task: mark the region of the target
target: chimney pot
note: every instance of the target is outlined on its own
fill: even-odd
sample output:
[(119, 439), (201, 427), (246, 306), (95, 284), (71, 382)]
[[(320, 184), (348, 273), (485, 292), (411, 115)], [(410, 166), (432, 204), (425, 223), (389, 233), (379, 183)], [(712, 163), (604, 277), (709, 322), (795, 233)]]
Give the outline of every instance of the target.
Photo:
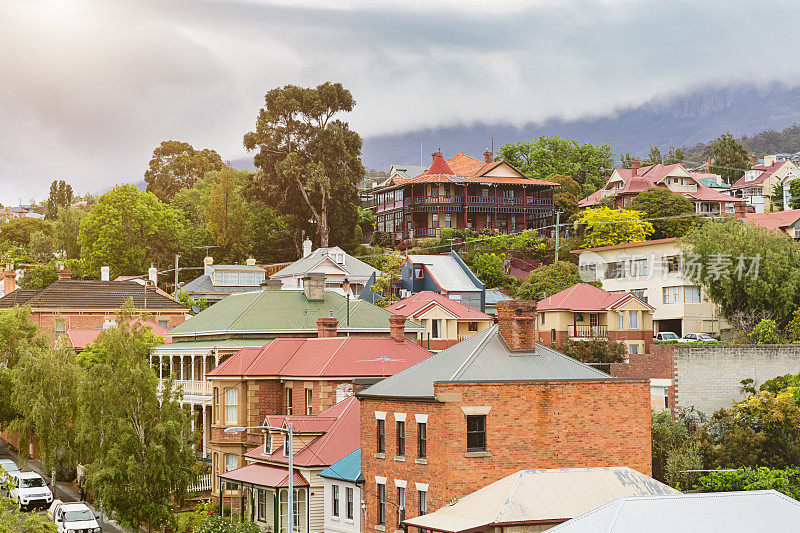
[(394, 314), (389, 317), (390, 329), (390, 336), (397, 342), (405, 342), (405, 327), (406, 317), (402, 315)]
[(304, 258), (309, 256), (312, 254), (313, 248), (312, 242), (307, 236), (306, 238), (303, 242), (303, 256)]
[(493, 153), (487, 149), (484, 153), (484, 162), (488, 164), (489, 163), (493, 162)]
[(148, 280), (155, 286), (157, 285), (158, 271), (156, 270), (158, 269), (153, 266), (151, 266), (148, 270)]
[(108, 266), (104, 266), (100, 268), (101, 274), (101, 281), (110, 281), (110, 267)]
[(530, 351), (535, 350), (535, 321), (537, 302), (529, 300), (509, 300), (497, 302), (498, 325), (500, 333), (509, 348), (513, 351), (525, 350)]
[(325, 274), (321, 273), (308, 273), (302, 278), (304, 291), (306, 297), (308, 301), (320, 301), (324, 300), (325, 278)]
[(318, 332), (318, 338), (336, 337), (338, 333), (337, 327), (338, 325), (338, 321), (336, 318), (328, 317), (326, 318), (324, 317), (317, 320)]
[(16, 289), (16, 284), (15, 280), (16, 276), (16, 273), (12, 264), (7, 264), (4, 272), (3, 289), (3, 294), (4, 296), (12, 292)]
[(206, 256), (203, 261), (204, 267), (204, 275), (211, 275), (211, 268), (210, 268), (213, 264), (214, 261), (212, 256)]
[(251, 266), (255, 266), (256, 264), (256, 260), (251, 255), (246, 261), (246, 265)]

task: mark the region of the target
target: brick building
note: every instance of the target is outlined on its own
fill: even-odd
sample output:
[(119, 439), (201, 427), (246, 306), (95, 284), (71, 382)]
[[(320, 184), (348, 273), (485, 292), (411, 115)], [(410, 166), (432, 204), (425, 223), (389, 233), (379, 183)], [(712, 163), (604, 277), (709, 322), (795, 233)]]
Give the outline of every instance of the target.
[(620, 292), (612, 293), (586, 283), (580, 283), (541, 300), (537, 305), (537, 335), (538, 341), (549, 345), (567, 339), (579, 341), (583, 340), (598, 339), (623, 342), (629, 354), (649, 353), (653, 336), (653, 307), (629, 292)]
[[(129, 299), (133, 301), (135, 318), (147, 317), (149, 321), (167, 329), (180, 325), (187, 319), (189, 311), (153, 285), (127, 281), (106, 281), (72, 280), (70, 272), (62, 270), (57, 281), (42, 290), (15, 289), (0, 298), (0, 310), (8, 309), (17, 305), (31, 307), (29, 320), (37, 324), (53, 344), (70, 329), (103, 329), (114, 322), (117, 312)], [(4, 274), (4, 285), (10, 288), (13, 284), (14, 271), (7, 269)]]
[(361, 441), (366, 507), (365, 531), (395, 530), (404, 519), (434, 511), (455, 499), (522, 469), (627, 466), (649, 475), (651, 471), (650, 400), (648, 380), (614, 378), (534, 341), (535, 302), (511, 301), (498, 303), (498, 324), (400, 373), (356, 393), (361, 400)]
[(352, 395), (359, 382), (372, 381), (397, 373), (429, 357), (432, 354), (404, 336), (405, 317), (393, 315), (390, 319), (391, 336), (377, 337), (337, 337), (338, 321), (334, 318), (318, 318), (318, 338), (283, 338), (273, 340), (261, 348), (244, 348), (207, 373), (212, 389), (212, 413), (211, 438), (208, 447), (212, 460), (214, 490), (218, 487), (218, 475), (244, 465), (244, 455), (260, 442), (259, 432), (226, 434), (223, 429), (233, 426), (258, 426), (269, 415), (312, 415), (326, 410)]

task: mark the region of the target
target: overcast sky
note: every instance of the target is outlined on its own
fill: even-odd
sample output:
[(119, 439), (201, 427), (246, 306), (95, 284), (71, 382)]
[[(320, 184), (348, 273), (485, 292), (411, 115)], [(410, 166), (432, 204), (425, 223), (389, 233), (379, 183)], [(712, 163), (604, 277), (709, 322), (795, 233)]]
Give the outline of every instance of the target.
[(706, 85), (780, 81), (793, 86), (800, 77), (796, 38), (800, 3), (691, 0), (629, 1), (554, 0), (529, 2), (494, 0), (351, 0), (337, 3), (312, 0), (0, 0), (0, 202), (7, 204), (44, 197), (52, 179), (67, 179), (79, 194), (141, 179), (153, 148), (163, 139), (180, 139), (199, 147), (214, 147), (226, 160), (243, 157), (242, 135), (252, 127), (266, 90), (289, 83), (312, 85), (329, 80), (341, 82), (354, 93), (358, 106), (347, 119), (363, 135), (398, 132), (429, 126), (498, 121), (520, 124), (552, 117), (573, 117), (612, 113), (614, 109)]

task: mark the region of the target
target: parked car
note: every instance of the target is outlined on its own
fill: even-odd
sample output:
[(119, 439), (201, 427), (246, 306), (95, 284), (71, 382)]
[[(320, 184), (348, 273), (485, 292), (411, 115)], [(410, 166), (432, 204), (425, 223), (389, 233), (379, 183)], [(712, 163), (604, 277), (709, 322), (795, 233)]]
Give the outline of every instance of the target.
[(86, 504), (81, 502), (69, 503), (65, 503), (60, 500), (55, 499), (48, 510), (47, 515), (56, 524), (58, 533), (82, 532), (89, 533), (100, 533), (102, 529), (98, 522), (99, 518), (94, 515), (92, 511)]
[(694, 342), (704, 342), (715, 343), (719, 342), (717, 339), (705, 333), (688, 333), (677, 341), (681, 343)]
[(13, 481), (17, 485), (8, 492), (11, 499), (17, 502), (19, 510), (22, 510), (38, 506), (45, 506), (49, 504), (53, 501), (53, 497), (52, 493), (41, 476), (34, 472), (27, 472), (17, 471), (12, 474)]
[(678, 335), (673, 332), (659, 332), (654, 336), (653, 340), (654, 342), (667, 341), (678, 341), (679, 339)]
[(0, 459), (0, 468), (9, 474), (20, 470), (16, 463), (12, 460), (8, 459)]

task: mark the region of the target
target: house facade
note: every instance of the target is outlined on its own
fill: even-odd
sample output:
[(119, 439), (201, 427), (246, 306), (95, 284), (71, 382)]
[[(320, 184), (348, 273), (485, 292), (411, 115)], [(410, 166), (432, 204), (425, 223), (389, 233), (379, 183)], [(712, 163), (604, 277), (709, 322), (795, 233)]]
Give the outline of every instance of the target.
[(537, 341), (550, 345), (568, 339), (578, 341), (594, 339), (616, 341), (624, 343), (628, 354), (650, 353), (653, 335), (653, 307), (628, 292), (611, 293), (586, 283), (580, 283), (539, 301), (537, 305)]
[(664, 187), (675, 193), (683, 195), (694, 204), (696, 213), (709, 215), (734, 214), (736, 203), (743, 203), (744, 199), (738, 199), (703, 184), (697, 176), (690, 172), (681, 164), (666, 165), (658, 164), (650, 166), (640, 167), (638, 161), (634, 160), (631, 168), (616, 168), (601, 189), (579, 201), (579, 208), (589, 208), (608, 202), (617, 208), (626, 208), (638, 194), (654, 187)]
[(442, 228), (492, 229), (504, 233), (551, 227), (553, 222), (553, 189), (558, 184), (529, 178), (505, 161), (493, 161), (493, 153), (486, 152), (482, 161), (460, 153), (446, 160), (440, 151), (432, 154), (433, 161), (426, 171), (413, 177), (405, 177), (396, 173), (382, 186), (373, 190), (376, 206), (376, 230), (388, 233), (396, 240), (439, 236)]
[(499, 324), (356, 394), (361, 400), (361, 442), (366, 512), (364, 531), (394, 531), (406, 520), (432, 512), (488, 484), (523, 469), (589, 467), (623, 464), (649, 476), (651, 468), (650, 405), (648, 380), (614, 378), (534, 341), (535, 302), (498, 302)]
[(210, 305), (218, 302), (230, 294), (254, 291), (259, 289), (261, 283), (266, 277), (266, 270), (256, 265), (255, 259), (249, 258), (245, 265), (214, 265), (212, 257), (208, 256), (204, 260), (204, 273), (181, 287), (177, 292), (182, 292), (194, 299), (203, 299)]
[(427, 255), (411, 254), (406, 256), (406, 260), (402, 268), (401, 279), (398, 284), (400, 296), (404, 298), (410, 295), (424, 291), (429, 291), (441, 294), (446, 297), (460, 302), (479, 311), (483, 312), (485, 304), (485, 287), (456, 252), (453, 251), (445, 255)]
[(394, 303), (386, 308), (389, 312), (406, 317), (423, 328), (418, 337), (418, 342), (427, 349), (433, 351), (439, 351), (450, 347), (459, 342), (492, 326), (494, 322), (493, 317), (465, 305), (458, 301), (430, 291), (423, 291)]
[(363, 525), (363, 510), (362, 506), (364, 478), (361, 468), (361, 452), (359, 448), (322, 471), (318, 476), (323, 478), (324, 488), (324, 531), (339, 533), (361, 533)]
[(743, 176), (731, 185), (730, 191), (735, 197), (745, 200), (750, 207), (757, 213), (768, 213), (776, 210), (770, 198), (777, 189), (779, 194), (784, 194), (784, 205), (788, 205), (788, 194), (791, 181), (800, 175), (800, 169), (790, 160), (777, 162), (766, 162), (769, 164), (756, 165), (752, 169), (745, 171)]
[(573, 250), (579, 257), (579, 266), (582, 278), (586, 281), (600, 280), (604, 290), (614, 293), (628, 292), (655, 309), (652, 318), (654, 332), (669, 331), (681, 336), (686, 333), (704, 332), (717, 336), (727, 325), (718, 308), (701, 289), (684, 275), (684, 265), (686, 261), (678, 247), (677, 237), (610, 246)]

